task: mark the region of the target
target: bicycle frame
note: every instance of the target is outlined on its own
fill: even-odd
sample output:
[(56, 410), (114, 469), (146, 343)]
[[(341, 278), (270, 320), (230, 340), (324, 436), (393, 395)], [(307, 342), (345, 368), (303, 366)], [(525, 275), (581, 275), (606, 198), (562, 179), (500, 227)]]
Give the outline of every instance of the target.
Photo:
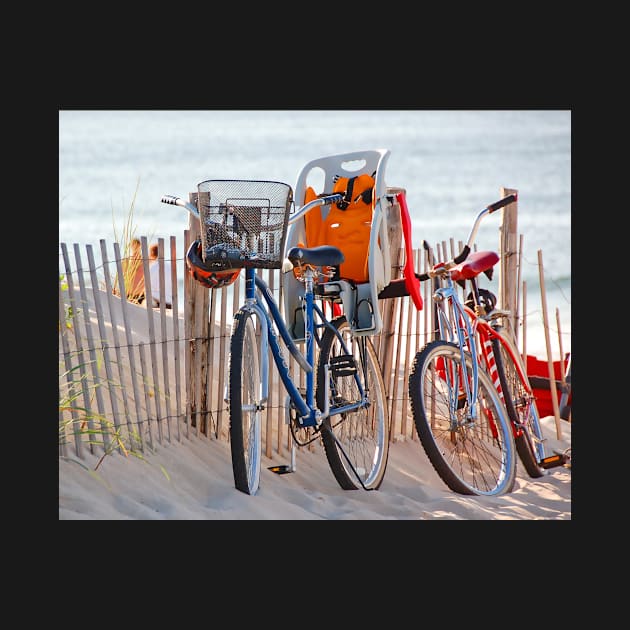
[[(319, 426), (325, 418), (353, 411), (366, 406), (366, 395), (360, 378), (354, 376), (361, 395), (361, 402), (336, 407), (331, 415), (328, 400), (328, 392), (325, 392), (326, 409), (318, 409), (315, 402), (314, 372), (315, 358), (315, 346), (319, 338), (317, 328), (326, 327), (330, 328), (339, 340), (345, 352), (349, 353), (347, 346), (338, 331), (332, 326), (315, 300), (313, 290), (312, 271), (306, 270), (305, 313), (306, 343), (305, 356), (299, 349), (291, 337), (274, 298), (266, 282), (252, 269), (246, 269), (245, 303), (242, 307), (256, 314), (261, 324), (261, 380), (262, 384), (261, 403), (265, 403), (268, 397), (269, 379), (269, 368), (268, 349), (271, 348), (273, 358), (284, 386), (299, 415), (298, 420), (303, 427)], [(302, 394), (295, 383), (281, 349), (280, 343), (273, 326), (274, 322), (285, 345), (300, 367), (306, 374), (306, 394)], [(316, 324), (316, 315), (321, 320), (322, 324)]]
[[(498, 210), (516, 199), (516, 195), (510, 195), (482, 209), (476, 217), (465, 246), (459, 256), (447, 265), (437, 265), (436, 269), (441, 270), (447, 281), (447, 286), (437, 288), (434, 294), (434, 303), (438, 306), (437, 310), (438, 330), (441, 339), (456, 342), (460, 349), (464, 374), (466, 375), (466, 368), (464, 358), (464, 350), (468, 346), (473, 357), (478, 356), (475, 338), (475, 330), (471, 318), (467, 316), (464, 306), (460, 301), (450, 271), (452, 267), (466, 259), (471, 249), (481, 222), (485, 216)], [(468, 391), (468, 386), (466, 386), (466, 394), (469, 403), (477, 400), (478, 394), (478, 369), (477, 362), (473, 362), (473, 392)], [(448, 304), (449, 312), (443, 307)], [(469, 382), (466, 377), (463, 382)]]
[[(463, 353), (466, 348), (478, 360), (473, 363), (473, 384), (476, 388), (478, 382), (477, 371), (481, 365), (485, 367), (502, 402), (506, 403), (495, 361), (492, 340), (498, 340), (514, 364), (526, 395), (527, 400), (521, 400), (519, 404), (533, 406), (535, 411), (535, 421), (539, 424), (539, 417), (535, 405), (535, 397), (522, 363), (520, 356), (506, 340), (503, 335), (496, 330), (489, 321), (461, 302), (458, 290), (449, 272), (443, 276), (446, 281), (446, 286), (436, 289), (433, 297), (437, 305), (438, 330), (441, 339), (455, 342)], [(543, 443), (535, 440), (532, 445), (536, 458), (539, 463), (546, 459)], [(522, 426), (512, 422), (513, 437), (519, 437), (523, 432)], [(477, 392), (473, 391), (469, 399), (476, 400)], [(501, 317), (504, 312), (490, 317)], [(461, 368), (466, 369), (465, 364)]]

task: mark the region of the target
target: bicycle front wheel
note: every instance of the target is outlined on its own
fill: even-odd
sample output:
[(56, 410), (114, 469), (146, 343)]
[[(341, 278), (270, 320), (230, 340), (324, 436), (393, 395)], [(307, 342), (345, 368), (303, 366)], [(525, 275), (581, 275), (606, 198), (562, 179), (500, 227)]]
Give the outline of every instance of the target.
[(514, 433), (516, 449), (520, 460), (527, 474), (532, 478), (538, 478), (544, 476), (547, 472), (538, 464), (545, 456), (543, 434), (535, 401), (531, 388), (523, 382), (517, 369), (512, 355), (507, 347), (509, 345), (513, 353), (518, 352), (507, 338), (502, 335), (501, 340), (493, 338), (492, 345), (495, 362), (505, 400), (506, 409), (515, 428)]
[(235, 487), (242, 492), (252, 495), (256, 493), (259, 487), (262, 449), (261, 426), (261, 396), (260, 355), (254, 315), (251, 311), (241, 310), (235, 316), (234, 329), (231, 337), (229, 361), (229, 428), (232, 463)]
[[(323, 421), (321, 429), (324, 448), (329, 465), (339, 485), (346, 490), (353, 490), (361, 487), (369, 490), (378, 489), (382, 483), (386, 469), (389, 449), (389, 417), (386, 402), (386, 394), (378, 357), (370, 340), (366, 336), (354, 337), (347, 319), (343, 315), (331, 322), (343, 339), (348, 352), (343, 349), (340, 338), (327, 327), (322, 337), (317, 367), (317, 379), (316, 400), (319, 408), (324, 410), (327, 372), (330, 411), (351, 403), (363, 401), (363, 405), (354, 411), (331, 415)], [(359, 387), (359, 382), (365, 392), (362, 397)]]
[(478, 394), (476, 402), (471, 407), (469, 392), (473, 392), (473, 360), (469, 353), (464, 353), (464, 363), (459, 347), (451, 342), (435, 341), (427, 344), (415, 357), (409, 377), (409, 394), (414, 422), (424, 450), (436, 472), (450, 489), (459, 494), (497, 496), (513, 490), (516, 474), (516, 457), (512, 432), (506, 411), (490, 379), (485, 372), (478, 370)]

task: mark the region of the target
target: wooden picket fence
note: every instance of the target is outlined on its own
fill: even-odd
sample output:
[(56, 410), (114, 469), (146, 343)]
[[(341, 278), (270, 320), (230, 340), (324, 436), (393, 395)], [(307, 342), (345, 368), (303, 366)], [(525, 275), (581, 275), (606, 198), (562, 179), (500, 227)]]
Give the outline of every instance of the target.
[[(184, 253), (197, 234), (190, 229), (184, 230), (184, 250), (177, 251), (175, 236), (159, 240), (159, 265), (170, 258), (172, 275), (162, 281), (172, 283), (173, 308), (152, 308), (150, 298), (140, 305), (127, 301), (123, 270), (124, 253), (116, 242), (112, 252), (101, 239), (98, 261), (91, 245), (86, 245), (84, 254), (76, 243), (71, 252), (65, 243), (60, 243), (59, 314), (59, 455), (83, 457), (86, 449), (96, 454), (153, 449), (194, 435), (228, 441), (228, 413), (224, 396), (232, 319), (244, 294), (243, 273), (232, 286), (216, 290), (205, 289), (185, 272)], [(417, 439), (409, 410), (407, 380), (414, 355), (427, 341), (432, 329), (430, 283), (422, 283), (424, 310), (418, 311), (409, 297), (380, 300), (383, 330), (372, 340), (380, 356), (392, 426), (390, 440)], [(285, 420), (285, 392), (277, 372), (272, 367), (269, 397), (263, 429), (265, 456), (274, 459), (287, 459), (292, 438)], [(500, 299), (516, 313), (518, 305), (510, 302), (517, 269), (509, 271), (501, 266)], [(463, 243), (451, 240), (434, 246), (435, 260), (444, 260), (458, 253)], [(282, 310), (280, 270), (260, 270), (263, 275)], [(428, 266), (425, 250), (413, 251), (416, 272), (424, 272)], [(401, 277), (404, 254), (402, 248), (393, 262), (394, 277)], [(145, 286), (151, 285), (148, 276), (147, 239), (143, 236)], [(286, 352), (289, 365), (297, 379), (300, 375), (296, 361)], [(499, 242), (500, 256), (511, 264), (517, 258), (503, 253), (504, 241)], [(509, 248), (517, 241), (512, 236)]]

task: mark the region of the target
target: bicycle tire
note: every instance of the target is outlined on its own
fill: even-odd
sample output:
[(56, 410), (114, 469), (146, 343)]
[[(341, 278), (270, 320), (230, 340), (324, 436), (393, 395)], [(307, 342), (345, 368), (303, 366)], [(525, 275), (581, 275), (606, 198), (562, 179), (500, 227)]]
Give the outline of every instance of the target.
[[(532, 478), (540, 478), (546, 474), (546, 470), (538, 464), (544, 457), (544, 441), (535, 400), (530, 390), (523, 382), (515, 365), (512, 357), (502, 343), (509, 344), (513, 352), (517, 352), (511, 344), (510, 340), (501, 335), (503, 342), (493, 336), (492, 345), (495, 363), (504, 397), (504, 401), (506, 409), (514, 428), (514, 441), (519, 458), (527, 474)], [(495, 330), (500, 334), (500, 327)]]
[(230, 342), (229, 369), (229, 429), (232, 463), (235, 487), (241, 492), (252, 495), (256, 494), (259, 487), (262, 451), (262, 442), (260, 355), (254, 315), (251, 311), (242, 309), (235, 314), (234, 327)]
[[(370, 403), (368, 407), (357, 411), (328, 417), (322, 422), (321, 431), (322, 440), (328, 463), (336, 480), (344, 490), (354, 490), (360, 488), (375, 490), (381, 486), (386, 471), (389, 449), (389, 417), (386, 400), (386, 393), (378, 356), (369, 338), (353, 336), (351, 328), (344, 315), (331, 322), (343, 337), (348, 348), (353, 354), (360, 379)], [(354, 375), (343, 373), (348, 371), (331, 369), (331, 359), (342, 354), (341, 344), (333, 331), (327, 328), (322, 337), (317, 365), (316, 400), (319, 409), (324, 409), (326, 366), (328, 366), (330, 403), (331, 410), (336, 404), (359, 400), (359, 392)]]
[[(504, 406), (488, 375), (482, 370), (478, 371), (477, 421), (464, 423), (468, 407), (466, 400), (458, 397), (460, 390), (459, 383), (450, 383), (443, 377), (447, 374), (462, 374), (462, 356), (459, 346), (455, 343), (438, 340), (428, 343), (414, 358), (409, 379), (409, 394), (414, 422), (420, 440), (427, 457), (440, 478), (452, 491), (466, 495), (497, 496), (512, 491), (516, 476), (516, 457), (512, 429)], [(469, 353), (465, 352), (465, 363), (471, 380), (473, 359)]]

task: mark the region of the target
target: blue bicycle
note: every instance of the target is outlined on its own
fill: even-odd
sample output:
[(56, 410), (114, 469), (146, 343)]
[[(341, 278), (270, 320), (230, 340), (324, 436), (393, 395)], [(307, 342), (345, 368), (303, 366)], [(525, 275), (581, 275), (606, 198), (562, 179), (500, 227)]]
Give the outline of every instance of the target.
[[(301, 446), (320, 439), (333, 475), (343, 489), (377, 490), (384, 479), (389, 449), (389, 422), (385, 388), (378, 356), (369, 337), (356, 335), (344, 314), (328, 318), (324, 311), (335, 313), (333, 305), (342, 303), (338, 284), (329, 281), (345, 257), (339, 248), (326, 245), (311, 248), (296, 246), (284, 253), (287, 227), (316, 207), (342, 201), (343, 194), (323, 194), (294, 212), (293, 188), (282, 182), (242, 180), (209, 180), (199, 184), (199, 209), (176, 197), (163, 197), (162, 202), (183, 206), (201, 219), (201, 238), (192, 243), (187, 254), (188, 267), (198, 281), (209, 287), (224, 286), (234, 281), (241, 270), (245, 270), (245, 300), (234, 316), (230, 347), (226, 403), (229, 407), (229, 432), (235, 488), (251, 496), (259, 490), (262, 455), (262, 416), (268, 400), (269, 378), (269, 348), (286, 391), (285, 414), (294, 444)], [(283, 269), (305, 285), (302, 304), (304, 351), (298, 347), (266, 282), (256, 273), (257, 269)], [(283, 351), (282, 342), (296, 361), (305, 378), (293, 377)], [(291, 472), (293, 465), (269, 467), (276, 472)]]

